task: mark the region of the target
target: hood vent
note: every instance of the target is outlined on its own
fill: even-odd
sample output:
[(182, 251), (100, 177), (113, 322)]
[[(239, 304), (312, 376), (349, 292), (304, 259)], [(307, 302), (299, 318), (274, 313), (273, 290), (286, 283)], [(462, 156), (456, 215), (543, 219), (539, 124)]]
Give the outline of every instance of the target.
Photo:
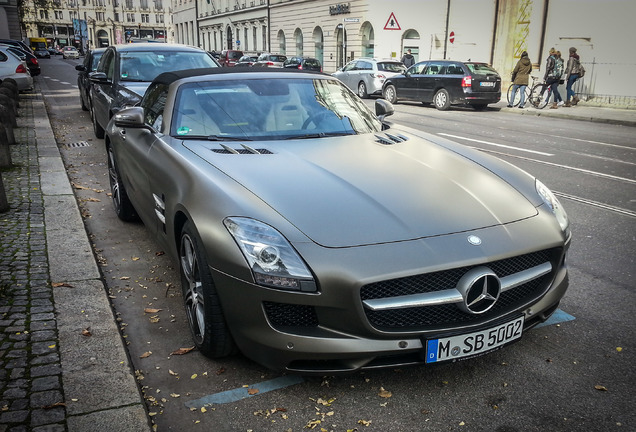
[(255, 149), (248, 146), (244, 144), (241, 144), (242, 148), (236, 149), (223, 144), (219, 144), (224, 148), (220, 149), (218, 148), (212, 149), (213, 152), (221, 154), (236, 154), (234, 155), (243, 154), (273, 154), (272, 152), (266, 149)]
[(391, 145), (407, 141), (409, 138), (403, 135), (397, 134), (399, 135), (388, 134), (390, 133), (385, 133), (385, 136), (377, 135), (376, 133), (377, 142), (384, 145)]

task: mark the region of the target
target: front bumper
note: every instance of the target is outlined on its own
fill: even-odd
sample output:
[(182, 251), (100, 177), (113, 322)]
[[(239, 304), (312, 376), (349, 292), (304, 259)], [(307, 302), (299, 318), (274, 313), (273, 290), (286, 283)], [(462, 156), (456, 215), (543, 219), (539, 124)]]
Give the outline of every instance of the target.
[[(494, 227), (473, 232), (484, 240), (481, 248), (467, 246), (467, 233), (402, 243), (328, 251), (329, 261), (319, 260), (321, 252), (314, 244), (298, 250), (309, 263), (323, 263), (312, 265), (320, 287), (319, 293), (286, 292), (262, 287), (235, 278), (217, 269), (212, 270), (228, 324), (237, 345), (246, 356), (274, 370), (284, 370), (302, 374), (348, 372), (369, 368), (390, 367), (425, 363), (423, 340), (484, 329), (503, 319), (524, 314), (526, 330), (546, 320), (556, 309), (568, 286), (568, 275), (565, 260), (570, 241), (543, 226), (544, 218), (536, 217), (504, 227)], [(361, 298), (361, 288), (375, 282), (462, 267), (488, 266), (490, 262), (547, 248), (558, 251), (552, 262), (552, 271), (542, 283), (540, 295), (525, 299), (516, 306), (468, 322), (436, 325), (415, 325), (411, 323), (402, 328), (388, 328), (372, 323)]]

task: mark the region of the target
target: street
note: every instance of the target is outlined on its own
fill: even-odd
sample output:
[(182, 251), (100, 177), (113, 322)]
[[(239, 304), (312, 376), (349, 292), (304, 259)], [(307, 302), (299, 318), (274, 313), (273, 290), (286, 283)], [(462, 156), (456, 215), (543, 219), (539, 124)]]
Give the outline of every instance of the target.
[[(239, 355), (214, 362), (189, 349), (193, 346), (183, 309), (178, 267), (148, 234), (142, 223), (124, 223), (115, 216), (110, 200), (104, 140), (95, 138), (88, 112), (81, 110), (74, 66), (82, 60), (62, 60), (60, 56), (40, 60), (43, 74), (36, 79), (45, 101), (55, 136), (76, 194), (113, 307), (156, 430), (273, 431), (331, 430), (386, 431), (449, 430), (474, 431), (599, 431), (636, 429), (634, 355), (635, 330), (634, 246), (636, 239), (636, 128), (522, 114), (491, 108), (481, 112), (464, 107), (443, 112), (417, 103), (395, 104), (396, 114), (388, 119), (476, 148), (523, 168), (554, 190), (569, 214), (574, 239), (569, 253), (570, 286), (553, 320), (524, 334), (519, 342), (473, 360), (436, 366), (370, 371), (342, 376), (308, 377), (280, 376)], [(364, 101), (372, 108), (374, 99)]]

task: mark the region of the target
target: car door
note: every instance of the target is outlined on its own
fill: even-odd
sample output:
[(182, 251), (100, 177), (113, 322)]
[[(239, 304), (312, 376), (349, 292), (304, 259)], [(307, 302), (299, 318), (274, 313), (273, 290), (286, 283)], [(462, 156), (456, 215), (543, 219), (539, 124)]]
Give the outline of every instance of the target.
[(422, 73), (425, 69), (427, 64), (426, 62), (420, 62), (408, 68), (403, 77), (396, 81), (398, 86), (398, 94), (400, 99), (417, 100), (421, 100), (420, 80)]
[(165, 166), (157, 163), (151, 153), (153, 147), (163, 136), (163, 112), (167, 96), (168, 86), (163, 84), (156, 84), (148, 89), (148, 96), (144, 98), (141, 105), (144, 110), (144, 122), (148, 128), (119, 128), (115, 130), (117, 141), (121, 143), (118, 149), (118, 163), (120, 167), (120, 174), (125, 185), (129, 197), (139, 215), (149, 229), (154, 233), (162, 227), (163, 221), (158, 220), (157, 211), (162, 211), (161, 206), (157, 207), (157, 200), (162, 201), (161, 193), (156, 198), (153, 192), (153, 186), (161, 177), (170, 175)]
[(103, 82), (93, 82), (91, 89), (91, 94), (92, 114), (100, 126), (105, 127), (109, 119), (109, 108), (113, 98), (113, 88), (115, 76), (115, 67), (116, 53), (114, 49), (110, 49), (106, 51), (98, 65), (97, 71), (105, 74), (107, 79)]
[(356, 87), (356, 84), (352, 84), (353, 78), (352, 73), (353, 75), (356, 65), (357, 61), (352, 61), (347, 64), (343, 67), (342, 72), (338, 77), (341, 81), (345, 83), (349, 88), (355, 91)]
[(437, 61), (432, 61), (427, 63), (420, 76), (418, 81), (420, 100), (423, 102), (431, 102), (435, 94), (439, 88), (443, 87), (443, 74), (445, 63)]
[(452, 101), (463, 99), (464, 95), (462, 83), (465, 73), (461, 63), (457, 62), (449, 62), (441, 72), (441, 84), (448, 92)]

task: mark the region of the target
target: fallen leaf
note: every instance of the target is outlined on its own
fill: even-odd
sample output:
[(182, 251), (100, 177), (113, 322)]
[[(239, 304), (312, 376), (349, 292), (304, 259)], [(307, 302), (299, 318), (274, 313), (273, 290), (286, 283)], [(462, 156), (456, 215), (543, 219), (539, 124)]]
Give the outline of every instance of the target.
[(161, 251), (159, 251), (155, 253), (156, 256), (160, 256), (165, 255), (165, 252)]
[(151, 354), (152, 356), (152, 352), (148, 351), (149, 352), (146, 352), (139, 357), (140, 358), (146, 358), (150, 356)]
[(46, 410), (47, 409), (51, 409), (56, 407), (60, 407), (60, 406), (64, 407), (67, 405), (63, 402), (57, 402), (50, 405), (45, 406), (41, 407)]
[(252, 389), (248, 389), (248, 394), (250, 395), (254, 395), (260, 392), (259, 391), (259, 390), (255, 388), (250, 388)]
[(357, 423), (362, 425), (365, 426), (369, 426), (371, 423), (371, 421), (369, 421), (361, 419), (360, 421), (359, 419)]
[(608, 389), (604, 386), (600, 385), (596, 385), (593, 387), (597, 390), (602, 391), (608, 391)]
[(226, 369), (223, 367), (220, 368), (216, 371), (216, 375), (220, 375), (226, 372)]
[(616, 350), (617, 352), (621, 352), (623, 348), (621, 347), (617, 347)]
[(389, 398), (392, 397), (392, 393), (391, 392), (386, 390), (382, 387), (380, 389), (380, 393), (379, 391), (378, 396), (385, 398)]
[(171, 352), (170, 356), (171, 355), (183, 355), (188, 353), (194, 350), (195, 349), (194, 345), (193, 347), (187, 348), (179, 348), (178, 350)]
[(86, 328), (87, 329), (82, 330), (81, 334), (88, 337), (92, 336), (92, 334), (90, 330), (90, 327)]
[(191, 379), (196, 379), (198, 375), (196, 373), (192, 375), (191, 374)]
[(130, 277), (124, 276), (119, 278), (121, 279), (119, 280), (130, 280)]
[(134, 261), (137, 261), (141, 259), (138, 257), (132, 257), (133, 262)]
[(169, 395), (174, 398), (179, 398), (180, 396), (180, 394), (172, 393)]
[(163, 310), (161, 309), (149, 308), (145, 308), (144, 311), (146, 313), (157, 313)]
[(169, 374), (174, 376), (178, 376), (178, 373), (175, 372), (171, 370), (169, 370)]
[(66, 287), (73, 288), (75, 287), (67, 283), (63, 282), (61, 283), (52, 283), (52, 287)]

